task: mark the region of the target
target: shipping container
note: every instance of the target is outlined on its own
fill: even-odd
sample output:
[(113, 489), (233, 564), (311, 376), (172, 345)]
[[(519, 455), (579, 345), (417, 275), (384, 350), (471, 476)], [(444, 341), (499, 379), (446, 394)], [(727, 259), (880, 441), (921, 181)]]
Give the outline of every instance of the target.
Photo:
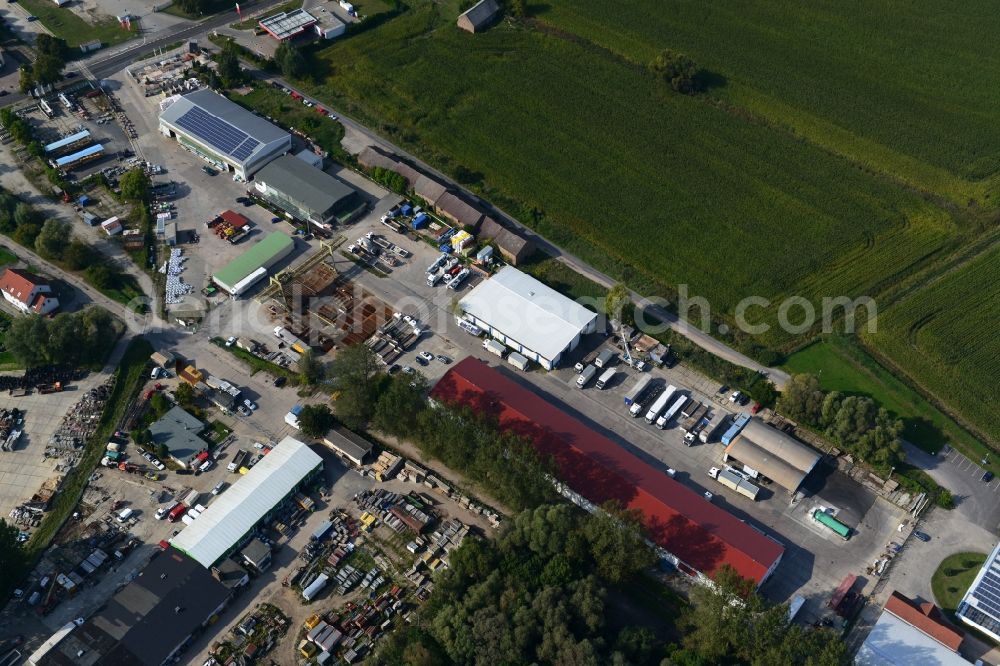
[(507, 362), (516, 368), (522, 371), (528, 370), (529, 360), (524, 356), (516, 352), (512, 352), (507, 358)]
[(506, 352), (506, 347), (501, 343), (493, 339), (486, 339), (483, 344), (483, 348), (487, 351), (499, 357), (503, 358)]
[(721, 439), (721, 443), (728, 446), (732, 441), (735, 438), (750, 419), (750, 415), (743, 413), (739, 413), (734, 422), (724, 434)]

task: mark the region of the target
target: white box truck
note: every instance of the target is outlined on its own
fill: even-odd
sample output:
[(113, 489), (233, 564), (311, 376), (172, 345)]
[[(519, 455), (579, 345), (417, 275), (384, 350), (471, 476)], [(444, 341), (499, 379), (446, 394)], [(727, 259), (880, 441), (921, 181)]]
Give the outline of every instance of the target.
[(487, 351), (501, 358), (503, 358), (506, 352), (506, 347), (498, 341), (493, 339), (486, 339), (483, 344), (483, 348)]
[(586, 386), (596, 373), (596, 367), (592, 365), (588, 365), (578, 376), (576, 382), (578, 387), (582, 389)]
[(651, 406), (645, 415), (645, 419), (649, 424), (653, 424), (667, 406), (670, 400), (676, 391), (676, 387), (670, 384), (666, 389), (656, 400)]
[(667, 410), (657, 419), (656, 424), (657, 428), (664, 429), (669, 421), (672, 419), (686, 402), (688, 400), (687, 396), (680, 395)]
[(610, 368), (604, 371), (600, 376), (597, 381), (596, 386), (597, 389), (602, 390), (606, 387), (616, 374), (616, 369)]

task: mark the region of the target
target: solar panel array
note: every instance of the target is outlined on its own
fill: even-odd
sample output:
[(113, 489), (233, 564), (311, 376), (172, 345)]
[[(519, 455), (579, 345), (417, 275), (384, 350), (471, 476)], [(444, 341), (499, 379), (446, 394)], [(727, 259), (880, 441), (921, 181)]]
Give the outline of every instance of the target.
[(994, 558), (979, 584), (972, 593), (977, 601), (977, 607), (992, 616), (995, 621), (1000, 619), (1000, 562)]
[(224, 154), (231, 155), (237, 159), (244, 160), (259, 146), (260, 142), (249, 137), (246, 133), (206, 112), (198, 107), (193, 107), (177, 119), (176, 124), (210, 145)]

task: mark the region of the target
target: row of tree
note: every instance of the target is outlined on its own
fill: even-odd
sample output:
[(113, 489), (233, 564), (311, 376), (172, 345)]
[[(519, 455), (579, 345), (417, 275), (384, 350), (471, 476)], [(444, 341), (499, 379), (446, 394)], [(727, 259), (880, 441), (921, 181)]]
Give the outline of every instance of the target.
[(8, 350), (20, 363), (29, 368), (48, 364), (67, 365), (75, 367), (102, 364), (113, 347), (122, 330), (122, 324), (104, 309), (96, 306), (74, 313), (61, 313), (51, 318), (32, 315), (15, 318), (5, 334), (5, 344)]
[(40, 33), (36, 36), (35, 45), (36, 58), (32, 64), (23, 66), (20, 71), (20, 80), (19, 85), (22, 93), (27, 93), (37, 85), (42, 84), (52, 84), (62, 79), (65, 66), (70, 53), (69, 46), (65, 40), (45, 33)]
[(778, 400), (777, 409), (783, 414), (794, 420), (824, 433), (840, 446), (860, 460), (884, 472), (900, 464), (904, 458), (901, 440), (903, 429), (902, 421), (891, 416), (887, 410), (868, 397), (845, 395), (837, 391), (826, 392), (821, 389), (817, 378), (812, 375), (802, 374), (793, 376)]

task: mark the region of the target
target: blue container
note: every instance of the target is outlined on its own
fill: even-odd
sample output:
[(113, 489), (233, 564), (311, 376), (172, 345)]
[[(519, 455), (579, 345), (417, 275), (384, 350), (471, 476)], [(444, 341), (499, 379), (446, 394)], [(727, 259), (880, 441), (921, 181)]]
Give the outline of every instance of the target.
[(413, 230), (417, 230), (425, 226), (429, 223), (429, 216), (425, 213), (421, 213), (413, 218), (411, 225)]

